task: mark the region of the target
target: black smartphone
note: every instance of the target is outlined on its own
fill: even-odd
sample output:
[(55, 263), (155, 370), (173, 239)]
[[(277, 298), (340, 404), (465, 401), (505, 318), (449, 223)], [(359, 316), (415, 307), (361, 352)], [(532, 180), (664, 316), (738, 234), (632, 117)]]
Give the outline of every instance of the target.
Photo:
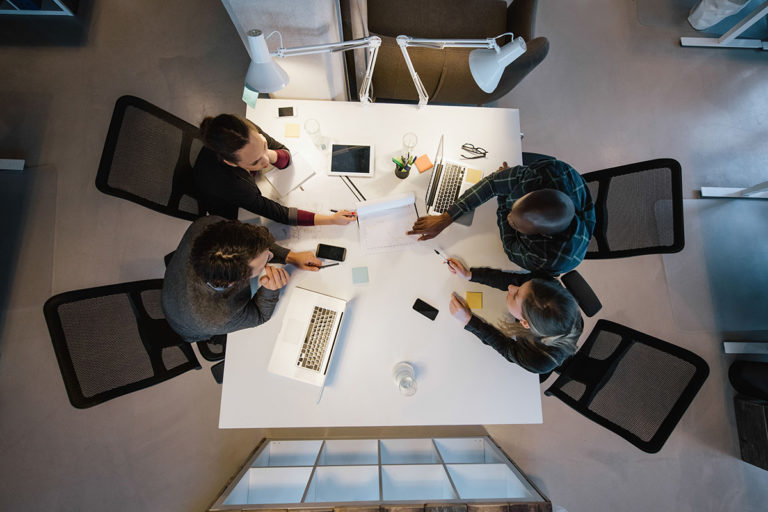
[(422, 300), (417, 298), (413, 306), (413, 309), (431, 320), (435, 320), (439, 310), (428, 304)]
[(346, 253), (346, 249), (342, 247), (335, 246), (323, 244), (318, 244), (316, 252), (316, 256), (319, 258), (335, 260), (340, 262), (345, 260)]
[(295, 116), (294, 109), (293, 107), (279, 107), (278, 110), (278, 117), (293, 117)]

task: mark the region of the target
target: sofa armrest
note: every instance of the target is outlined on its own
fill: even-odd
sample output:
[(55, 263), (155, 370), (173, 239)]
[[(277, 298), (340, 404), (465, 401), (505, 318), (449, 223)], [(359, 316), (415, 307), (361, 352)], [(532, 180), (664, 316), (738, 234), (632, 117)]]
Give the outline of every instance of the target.
[(515, 37), (520, 36), (527, 42), (534, 38), (535, 20), (538, 0), (515, 0), (507, 7), (507, 29), (514, 33)]

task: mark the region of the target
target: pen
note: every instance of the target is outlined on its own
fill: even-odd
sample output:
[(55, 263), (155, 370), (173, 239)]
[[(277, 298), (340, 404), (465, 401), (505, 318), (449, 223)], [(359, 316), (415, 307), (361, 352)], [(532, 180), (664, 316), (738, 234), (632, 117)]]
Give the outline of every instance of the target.
[(332, 209), (329, 210), (333, 213), (338, 213), (338, 210)]
[(434, 249), (434, 251), (440, 258), (444, 260), (445, 263), (448, 263), (448, 260), (441, 252), (436, 249)]
[(330, 267), (335, 266), (340, 264), (337, 261), (336, 263), (326, 264), (328, 265), (323, 265), (317, 268), (321, 269)]

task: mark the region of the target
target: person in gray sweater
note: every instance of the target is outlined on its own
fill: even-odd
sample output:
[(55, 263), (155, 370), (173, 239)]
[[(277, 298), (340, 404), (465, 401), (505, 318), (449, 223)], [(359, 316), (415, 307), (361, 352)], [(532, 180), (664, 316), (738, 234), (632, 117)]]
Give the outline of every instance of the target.
[[(306, 270), (317, 271), (322, 263), (309, 251), (296, 253), (274, 243), (274, 239), (266, 228), (213, 216), (197, 219), (187, 230), (166, 269), (162, 292), (162, 306), (168, 323), (185, 341), (192, 342), (206, 340), (215, 335), (223, 334), (259, 325), (269, 320), (279, 299), (279, 290), (287, 284), (289, 276), (285, 269), (266, 264), (270, 262), (282, 264), (289, 263)], [(263, 273), (257, 292), (251, 297), (250, 279)]]
[(501, 330), (473, 314), (463, 298), (453, 292), (449, 306), (451, 314), (464, 324), (464, 328), (475, 335), (485, 344), (493, 348), (509, 361), (517, 364), (530, 372), (542, 374), (554, 370), (576, 351), (577, 343), (583, 329), (583, 320), (576, 300), (561, 284), (551, 277), (540, 277), (532, 273), (508, 272), (491, 268), (466, 268), (458, 259), (448, 258), (447, 262), (449, 271), (467, 280), (507, 291), (506, 303), (508, 312), (514, 317), (515, 322), (501, 322)]

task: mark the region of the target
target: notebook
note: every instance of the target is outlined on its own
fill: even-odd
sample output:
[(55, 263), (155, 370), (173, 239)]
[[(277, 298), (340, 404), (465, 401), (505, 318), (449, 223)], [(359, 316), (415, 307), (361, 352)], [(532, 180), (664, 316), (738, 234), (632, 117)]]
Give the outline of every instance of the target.
[(288, 298), (289, 302), (268, 366), (269, 372), (317, 386), (323, 386), (330, 365), (346, 304), (345, 300), (296, 286)]

